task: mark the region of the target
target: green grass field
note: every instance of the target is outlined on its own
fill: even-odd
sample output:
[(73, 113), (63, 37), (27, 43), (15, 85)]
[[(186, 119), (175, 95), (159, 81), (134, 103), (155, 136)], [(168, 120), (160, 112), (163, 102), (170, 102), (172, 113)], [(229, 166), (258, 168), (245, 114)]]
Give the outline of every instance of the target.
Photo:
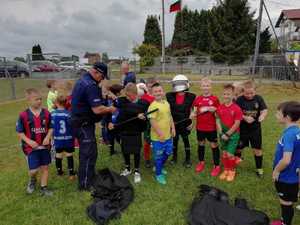
[[(269, 115), (263, 126), (265, 158), (264, 164), (265, 170), (265, 177), (261, 181), (256, 176), (254, 170), (254, 161), (252, 153), (249, 149), (244, 151), (245, 160), (238, 169), (238, 175), (234, 183), (222, 182), (215, 178), (211, 178), (209, 174), (211, 167), (211, 154), (208, 148), (206, 154), (207, 168), (203, 174), (197, 176), (192, 169), (186, 169), (180, 164), (183, 159), (183, 151), (179, 151), (179, 161), (176, 167), (167, 164), (168, 176), (167, 186), (161, 186), (154, 181), (152, 170), (145, 169), (142, 163), (142, 183), (135, 186), (135, 200), (123, 214), (121, 219), (113, 221), (109, 224), (116, 225), (179, 225), (187, 224), (186, 219), (187, 212), (200, 184), (214, 185), (228, 192), (232, 200), (237, 196), (245, 198), (249, 201), (250, 206), (268, 213), (271, 219), (278, 218), (280, 214), (279, 206), (271, 178), (272, 161), (275, 146), (283, 128), (277, 124), (274, 115), (277, 104), (283, 101), (293, 99), (297, 101), (300, 97), (300, 91), (289, 87), (264, 85), (258, 88), (258, 92), (263, 95), (270, 109)], [(69, 182), (66, 177), (60, 178), (56, 176), (54, 163), (51, 166), (51, 173), (48, 186), (56, 192), (52, 198), (43, 198), (39, 196), (38, 192), (29, 197), (24, 191), (28, 180), (26, 160), (19, 146), (15, 131), (15, 123), (19, 112), (26, 107), (26, 102), (22, 100), (17, 102), (2, 103), (0, 109), (1, 122), (0, 139), (0, 224), (5, 225), (87, 225), (93, 224), (86, 216), (85, 210), (92, 200), (89, 193), (81, 193), (76, 190), (76, 183)], [(99, 157), (97, 163), (97, 169), (108, 167), (119, 172), (123, 164), (121, 153), (110, 158), (107, 146), (99, 146)], [(190, 137), (192, 145), (192, 151), (193, 167), (196, 163), (196, 137), (194, 132)], [(293, 225), (300, 224), (300, 213), (296, 211)], [(218, 85), (214, 88), (214, 93), (220, 96), (222, 86)], [(193, 85), (192, 92), (199, 93), (197, 86)], [(31, 83), (24, 83), (21, 87), (34, 85)], [(42, 90), (44, 86), (42, 81), (38, 85)], [(182, 143), (179, 150), (183, 150)], [(77, 162), (78, 154), (76, 154), (76, 166)]]

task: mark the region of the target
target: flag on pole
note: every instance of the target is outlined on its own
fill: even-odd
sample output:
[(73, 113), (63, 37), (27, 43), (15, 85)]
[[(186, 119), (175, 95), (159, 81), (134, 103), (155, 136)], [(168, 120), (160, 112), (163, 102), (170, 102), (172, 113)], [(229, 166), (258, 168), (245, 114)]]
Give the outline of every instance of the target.
[(180, 11), (181, 9), (181, 0), (176, 0), (176, 2), (174, 2), (174, 3), (170, 5), (170, 11), (169, 9), (170, 13)]

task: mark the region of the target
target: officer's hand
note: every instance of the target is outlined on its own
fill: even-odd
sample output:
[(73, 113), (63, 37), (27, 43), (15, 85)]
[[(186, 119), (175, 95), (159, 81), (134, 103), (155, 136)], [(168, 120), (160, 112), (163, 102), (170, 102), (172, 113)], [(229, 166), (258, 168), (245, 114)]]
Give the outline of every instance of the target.
[(254, 122), (256, 120), (252, 117), (250, 116), (246, 116), (248, 117), (245, 117), (245, 121), (250, 124)]
[(193, 129), (193, 123), (191, 123), (186, 129), (190, 131)]
[(108, 107), (110, 111), (110, 113), (115, 113), (113, 112), (117, 111), (117, 108), (113, 106), (109, 106), (111, 107)]

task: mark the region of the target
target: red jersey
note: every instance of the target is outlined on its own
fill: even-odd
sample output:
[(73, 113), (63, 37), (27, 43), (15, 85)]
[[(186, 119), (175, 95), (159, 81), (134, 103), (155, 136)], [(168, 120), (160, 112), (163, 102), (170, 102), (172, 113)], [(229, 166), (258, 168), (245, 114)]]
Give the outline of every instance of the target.
[[(46, 109), (42, 109), (39, 115), (38, 116), (34, 115), (30, 109), (28, 109), (22, 112), (21, 112), (18, 120), (16, 126), (16, 131), (19, 133), (23, 133), (30, 139), (36, 142), (41, 146), (42, 146), (43, 141), (47, 134), (49, 129), (51, 128), (51, 114)], [(23, 150), (26, 155), (30, 154), (33, 150), (32, 147), (27, 144), (23, 141), (22, 142), (22, 146)]]
[[(221, 124), (223, 129), (228, 130), (234, 125), (235, 121), (239, 120), (240, 122), (243, 118), (243, 113), (241, 109), (237, 104), (233, 103), (231, 105), (227, 106), (224, 105), (226, 104), (222, 104), (218, 107), (217, 112), (217, 114), (220, 119)], [(235, 131), (238, 132), (239, 132), (240, 129), (239, 128)]]
[(207, 132), (216, 131), (216, 118), (214, 113), (210, 112), (200, 113), (200, 109), (203, 107), (213, 107), (218, 108), (220, 104), (219, 101), (218, 97), (212, 95), (210, 96), (197, 96), (192, 106), (197, 108), (196, 114), (197, 112), (197, 127), (196, 125), (197, 130)]
[(70, 96), (67, 96), (66, 101), (67, 99), (65, 107), (67, 109), (65, 110), (71, 111), (71, 107), (72, 95), (68, 95)]

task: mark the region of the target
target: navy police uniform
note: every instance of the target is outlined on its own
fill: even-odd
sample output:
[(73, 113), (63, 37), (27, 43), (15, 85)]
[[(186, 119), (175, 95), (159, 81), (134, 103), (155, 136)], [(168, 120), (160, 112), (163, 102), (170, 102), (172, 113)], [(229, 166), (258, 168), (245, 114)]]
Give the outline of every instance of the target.
[(76, 83), (73, 90), (72, 95), (72, 111), (71, 115), (74, 132), (74, 136), (78, 139), (79, 143), (79, 169), (78, 173), (79, 185), (79, 189), (89, 189), (92, 184), (92, 181), (95, 174), (95, 168), (97, 157), (97, 144), (95, 134), (95, 124), (101, 120), (101, 116), (95, 114), (92, 110), (93, 107), (97, 107), (102, 105), (102, 100), (101, 89), (98, 85), (99, 83), (93, 79), (92, 75), (88, 72), (81, 77)]

